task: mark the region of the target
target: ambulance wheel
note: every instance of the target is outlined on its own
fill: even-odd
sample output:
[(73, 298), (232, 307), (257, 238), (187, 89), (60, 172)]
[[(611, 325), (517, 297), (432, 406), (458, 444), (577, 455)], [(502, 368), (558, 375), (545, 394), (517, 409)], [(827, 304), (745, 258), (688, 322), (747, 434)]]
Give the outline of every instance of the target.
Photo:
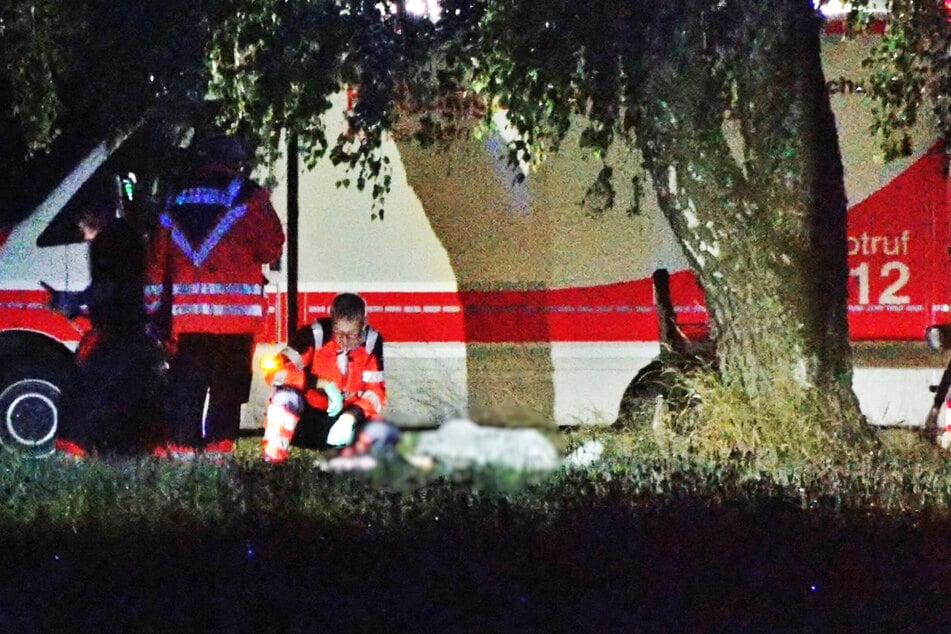
[(6, 367), (0, 382), (0, 441), (6, 449), (31, 457), (39, 457), (51, 454), (54, 450), (54, 440), (59, 423), (62, 374), (51, 364), (23, 362), (14, 363)]

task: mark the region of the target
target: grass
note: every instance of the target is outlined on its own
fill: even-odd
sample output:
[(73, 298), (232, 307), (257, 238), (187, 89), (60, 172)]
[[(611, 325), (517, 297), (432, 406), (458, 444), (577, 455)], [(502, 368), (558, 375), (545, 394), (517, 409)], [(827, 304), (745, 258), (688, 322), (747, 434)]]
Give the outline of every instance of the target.
[(331, 475), (314, 469), (315, 452), (295, 450), (287, 463), (273, 467), (260, 460), (258, 439), (242, 438), (232, 463), (172, 462), (152, 458), (71, 462), (64, 459), (25, 460), (6, 452), (0, 459), (0, 630), (78, 629), (85, 631), (312, 631), (316, 629), (419, 631), (577, 630), (676, 631), (785, 629), (817, 631), (862, 621), (872, 629), (939, 630), (951, 615), (942, 607), (951, 588), (951, 550), (946, 547), (951, 476), (945, 457), (906, 431), (843, 463), (828, 457), (762, 460), (748, 452), (718, 457), (668, 443), (644, 428), (584, 428), (562, 433), (566, 450), (595, 439), (606, 447), (601, 461), (587, 468), (528, 475), (491, 469), (419, 472), (395, 458), (367, 475)]
[[(0, 526), (8, 533), (39, 526), (50, 530), (93, 531), (105, 535), (160, 532), (183, 526), (215, 526), (222, 530), (292, 518), (334, 526), (368, 522), (384, 530), (412, 530), (414, 523), (459, 507), (469, 508), (474, 500), (492, 505), (504, 499), (506, 507), (538, 523), (577, 504), (590, 504), (607, 494), (630, 501), (631, 509), (661, 507), (673, 500), (693, 499), (702, 504), (738, 503), (751, 504), (779, 500), (807, 509), (866, 511), (888, 514), (945, 514), (951, 507), (951, 473), (946, 456), (921, 441), (880, 443), (877, 449), (839, 462), (830, 457), (784, 464), (767, 463), (742, 453), (716, 459), (679, 448), (660, 449), (657, 438), (635, 432), (601, 428), (565, 432), (564, 444), (570, 449), (588, 440), (598, 440), (606, 449), (601, 461), (585, 469), (563, 469), (547, 474), (527, 474), (501, 469), (421, 472), (399, 459), (388, 460), (370, 474), (327, 474), (314, 468), (315, 452), (295, 450), (287, 463), (273, 467), (259, 459), (257, 439), (242, 438), (234, 460), (220, 465), (208, 461), (174, 462), (153, 458), (74, 461), (62, 458), (29, 460), (7, 453), (0, 455)], [(914, 432), (891, 431), (884, 434), (914, 436)]]
[[(34, 524), (74, 530), (90, 526), (101, 532), (158, 531), (184, 524), (227, 527), (286, 515), (331, 523), (346, 523), (359, 516), (383, 527), (403, 528), (413, 515), (438, 513), (447, 499), (498, 498), (527, 515), (545, 516), (576, 499), (598, 497), (607, 483), (619, 495), (641, 504), (663, 505), (670, 499), (696, 498), (701, 500), (751, 502), (761, 498), (784, 498), (807, 508), (870, 509), (886, 513), (943, 513), (951, 509), (951, 470), (946, 454), (920, 439), (913, 430), (877, 431), (880, 440), (844, 457), (840, 454), (758, 453), (738, 450), (736, 443), (705, 452), (697, 450), (696, 439), (678, 442), (669, 430), (654, 431), (643, 426), (634, 428), (579, 428), (562, 432), (560, 443), (567, 451), (595, 439), (606, 447), (600, 461), (584, 469), (563, 468), (551, 473), (527, 474), (504, 469), (445, 470), (419, 471), (397, 457), (382, 461), (381, 468), (366, 474), (327, 474), (314, 467), (318, 452), (295, 449), (286, 464), (271, 465), (261, 461), (258, 438), (240, 438), (234, 459), (220, 464), (205, 460), (179, 462), (150, 457), (76, 460), (69, 458), (26, 459), (9, 452), (0, 452), (0, 525), (10, 530)], [(403, 452), (412, 451), (412, 433), (407, 433), (399, 449)]]

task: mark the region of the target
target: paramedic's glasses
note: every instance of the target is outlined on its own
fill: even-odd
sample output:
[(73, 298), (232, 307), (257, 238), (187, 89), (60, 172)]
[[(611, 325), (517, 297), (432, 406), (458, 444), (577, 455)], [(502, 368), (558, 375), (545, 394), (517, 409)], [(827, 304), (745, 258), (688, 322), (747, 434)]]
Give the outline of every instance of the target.
[(360, 343), (363, 335), (363, 328), (361, 327), (355, 329), (349, 328), (339, 328), (335, 327), (332, 331), (333, 336), (340, 345), (348, 344), (353, 345)]

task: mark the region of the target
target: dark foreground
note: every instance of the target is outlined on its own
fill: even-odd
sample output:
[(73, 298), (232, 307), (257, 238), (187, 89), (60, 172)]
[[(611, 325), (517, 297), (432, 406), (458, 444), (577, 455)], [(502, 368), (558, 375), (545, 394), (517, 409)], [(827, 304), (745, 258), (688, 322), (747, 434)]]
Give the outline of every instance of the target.
[(329, 631), (715, 631), (738, 632), (783, 631), (951, 631), (951, 535), (947, 522), (802, 510), (793, 504), (715, 507), (688, 501), (645, 512), (631, 511), (630, 505), (605, 501), (551, 518), (525, 520), (501, 507), (491, 521), (458, 513), (394, 533), (355, 521), (352, 526), (330, 528), (289, 518), (220, 533), (208, 528), (104, 539), (88, 532), (3, 535), (0, 569), (0, 631)]

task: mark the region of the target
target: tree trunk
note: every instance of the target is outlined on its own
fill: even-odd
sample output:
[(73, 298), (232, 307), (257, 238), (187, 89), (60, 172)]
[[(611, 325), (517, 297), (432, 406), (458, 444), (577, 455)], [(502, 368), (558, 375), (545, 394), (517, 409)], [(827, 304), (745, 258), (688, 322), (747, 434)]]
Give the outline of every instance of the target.
[[(768, 395), (778, 382), (806, 391), (820, 389), (835, 416), (853, 422), (861, 419), (851, 385), (851, 363), (847, 324), (846, 199), (835, 125), (822, 73), (819, 45), (819, 20), (808, 0), (780, 0), (776, 2), (731, 5), (736, 14), (714, 23), (700, 11), (670, 33), (672, 54), (659, 60), (651, 74), (648, 94), (664, 96), (644, 103), (636, 144), (644, 156), (662, 208), (705, 290), (717, 345), (718, 364), (724, 382), (752, 397)], [(709, 42), (700, 59), (691, 39)]]

